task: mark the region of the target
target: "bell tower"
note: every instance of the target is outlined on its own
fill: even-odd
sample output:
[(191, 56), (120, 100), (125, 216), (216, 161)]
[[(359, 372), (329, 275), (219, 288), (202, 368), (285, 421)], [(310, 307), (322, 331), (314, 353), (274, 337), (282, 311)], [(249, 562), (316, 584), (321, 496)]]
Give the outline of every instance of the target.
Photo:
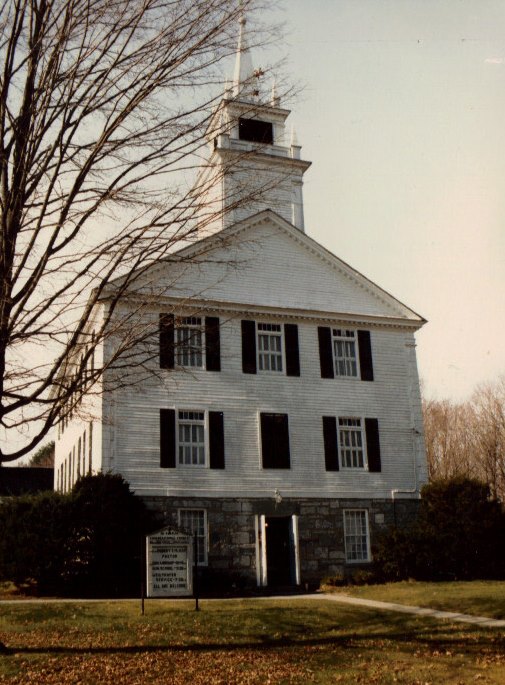
[(268, 95), (264, 94), (262, 86), (263, 70), (254, 67), (246, 38), (246, 18), (241, 16), (233, 82), (228, 85), (223, 98), (214, 113), (207, 131), (208, 161), (198, 182), (204, 193), (208, 216), (219, 214), (217, 219), (208, 222), (211, 233), (269, 208), (304, 232), (303, 197), (303, 175), (311, 163), (301, 159), (301, 149), (293, 130), (288, 133), (286, 123), (291, 111), (282, 108), (275, 83)]

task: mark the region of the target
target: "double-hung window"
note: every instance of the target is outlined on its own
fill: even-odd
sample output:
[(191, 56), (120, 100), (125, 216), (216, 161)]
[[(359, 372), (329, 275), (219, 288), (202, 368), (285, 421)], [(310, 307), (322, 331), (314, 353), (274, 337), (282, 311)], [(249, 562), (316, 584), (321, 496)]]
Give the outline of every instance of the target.
[(259, 371), (266, 371), (283, 372), (282, 330), (281, 325), (270, 323), (257, 323), (258, 365)]
[(173, 369), (174, 366), (205, 369), (209, 371), (216, 372), (221, 370), (220, 337), (220, 322), (219, 317), (209, 316), (202, 317), (196, 316), (189, 316), (176, 318), (174, 314), (162, 313), (159, 317), (159, 361), (161, 369)]
[(204, 332), (202, 326), (202, 321), (200, 317), (186, 317), (180, 320), (175, 332), (175, 349), (177, 362), (179, 366), (202, 368), (203, 364), (204, 336)]
[(344, 520), (344, 533), (346, 562), (353, 563), (367, 562), (371, 560), (369, 531), (368, 518), (368, 511), (364, 509), (343, 510)]
[(370, 381), (374, 381), (374, 371), (372, 353), (372, 337), (370, 331), (338, 328), (331, 328), (327, 326), (318, 326), (318, 337), (321, 378), (352, 378)]
[(332, 329), (332, 339), (334, 363), (335, 376), (346, 377), (358, 377), (358, 363), (357, 354), (356, 331), (352, 330), (338, 329)]
[(205, 413), (201, 411), (189, 411), (183, 410), (178, 412), (178, 461), (179, 465), (192, 466), (204, 466), (206, 462), (205, 427)]
[(378, 419), (374, 418), (322, 416), (323, 428), (323, 437), (325, 464), (326, 471), (336, 471), (349, 469), (373, 472), (382, 472)]
[(365, 468), (364, 443), (361, 418), (339, 418), (338, 422), (339, 442), (339, 447), (341, 463), (342, 468), (361, 468)]
[(205, 510), (197, 509), (178, 509), (178, 520), (179, 526), (187, 535), (196, 536), (197, 556), (197, 561), (199, 565), (207, 565), (207, 519)]
[(225, 469), (224, 419), (223, 412), (184, 408), (179, 409), (163, 408), (159, 410), (160, 420), (160, 468), (195, 467), (217, 469)]
[(275, 323), (257, 322), (253, 320), (242, 320), (241, 324), (242, 342), (242, 368), (244, 373), (253, 374), (260, 372), (271, 372), (296, 377), (300, 377), (300, 363), (298, 329), (298, 325), (293, 323), (279, 324)]

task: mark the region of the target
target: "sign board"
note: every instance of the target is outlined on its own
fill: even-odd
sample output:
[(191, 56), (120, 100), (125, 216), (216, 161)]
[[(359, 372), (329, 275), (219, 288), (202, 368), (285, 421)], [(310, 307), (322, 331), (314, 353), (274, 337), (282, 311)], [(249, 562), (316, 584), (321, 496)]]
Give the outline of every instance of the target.
[(146, 541), (147, 597), (189, 596), (193, 593), (192, 580), (193, 544), (192, 537), (176, 531), (168, 527), (147, 536)]

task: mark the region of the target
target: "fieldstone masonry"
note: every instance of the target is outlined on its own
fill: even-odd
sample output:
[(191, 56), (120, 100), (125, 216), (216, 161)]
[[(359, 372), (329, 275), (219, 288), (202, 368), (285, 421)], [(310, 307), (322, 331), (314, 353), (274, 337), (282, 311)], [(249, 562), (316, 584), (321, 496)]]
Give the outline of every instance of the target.
[(204, 509), (207, 513), (208, 535), (208, 568), (214, 577), (218, 575), (241, 578), (249, 585), (256, 586), (256, 544), (255, 521), (258, 515), (286, 517), (298, 514), (300, 573), (301, 584), (318, 584), (325, 576), (344, 575), (357, 567), (345, 562), (343, 509), (368, 509), (371, 545), (377, 534), (396, 524), (403, 527), (415, 519), (420, 500), (404, 499), (393, 500), (345, 499), (284, 499), (278, 504), (272, 499), (235, 499), (153, 497), (144, 499), (147, 507), (158, 514), (161, 525), (177, 525), (178, 509)]

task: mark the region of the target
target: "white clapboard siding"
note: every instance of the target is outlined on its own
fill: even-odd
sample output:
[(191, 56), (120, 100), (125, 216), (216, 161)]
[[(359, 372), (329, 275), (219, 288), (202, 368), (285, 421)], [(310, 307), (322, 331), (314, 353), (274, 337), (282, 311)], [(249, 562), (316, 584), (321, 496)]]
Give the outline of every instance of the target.
[[(278, 489), (285, 497), (390, 497), (393, 490), (408, 490), (416, 488), (416, 479), (425, 477), (422, 454), (416, 445), (417, 433), (421, 427), (419, 393), (416, 368), (412, 368), (413, 333), (400, 329), (380, 327), (371, 328), (375, 381), (367, 382), (356, 379), (321, 379), (320, 373), (317, 324), (299, 321), (299, 335), (301, 376), (292, 378), (281, 374), (260, 373), (252, 375), (242, 373), (240, 318), (223, 323), (221, 330), (222, 372), (163, 370), (160, 377), (145, 385), (142, 392), (123, 390), (114, 392), (114, 401), (108, 409), (111, 420), (104, 435), (104, 450), (109, 452), (109, 460), (103, 459), (107, 467), (122, 474), (138, 494), (252, 497), (264, 497)], [(222, 411), (224, 415), (226, 468), (222, 470), (195, 467), (159, 468), (159, 408), (178, 408)], [(325, 472), (322, 424), (322, 415), (374, 417), (379, 419), (382, 472), (353, 471)], [(259, 426), (260, 411), (286, 413), (289, 417), (291, 469), (281, 471), (261, 468)], [(275, 321), (275, 317), (264, 317), (257, 320)]]
[[(286, 167), (272, 167), (270, 161), (262, 163), (259, 161), (243, 159), (233, 171), (225, 177), (224, 197), (234, 201), (238, 201), (238, 205), (231, 215), (233, 221), (240, 221), (265, 209), (271, 209), (286, 220), (291, 222), (293, 217), (293, 203), (295, 199), (293, 181), (302, 182), (302, 170)], [(247, 202), (241, 203), (239, 198), (248, 198)]]
[[(91, 455), (91, 470), (93, 474), (103, 470), (103, 457), (102, 450), (103, 440), (102, 436), (104, 421), (104, 407), (108, 406), (108, 402), (103, 403), (103, 391), (102, 380), (100, 379), (94, 383), (89, 392), (76, 407), (65, 428), (61, 424), (57, 425), (54, 431), (55, 449), (54, 487), (57, 489), (61, 464), (69, 465), (71, 461), (76, 459), (80, 439), (82, 449), (83, 438), (85, 434), (86, 450), (85, 460), (87, 473), (89, 469), (89, 460)], [(103, 355), (102, 345), (96, 345), (95, 362), (98, 369), (103, 363)], [(74, 468), (75, 476), (71, 485), (76, 484), (76, 473)], [(64, 490), (68, 490), (68, 481)]]
[[(74, 413), (66, 428), (55, 431), (55, 453), (54, 486), (56, 490), (61, 465), (66, 463), (68, 468), (68, 463), (77, 458), (79, 442), (81, 439), (81, 449), (85, 439), (85, 469), (87, 474), (89, 470), (89, 459), (91, 454), (91, 470), (93, 474), (102, 470), (102, 446), (103, 442), (102, 435), (103, 426), (102, 419), (103, 414), (101, 393), (96, 390), (92, 396), (87, 397)], [(75, 484), (77, 477), (77, 472), (74, 468), (74, 477), (71, 485)], [(68, 491), (68, 486), (63, 489)]]
[[(424, 320), (269, 211), (246, 223), (246, 230), (225, 230), (201, 264), (190, 261), (183, 266), (162, 262), (143, 275), (143, 291), (136, 282), (136, 297), (125, 299), (115, 312), (118, 319), (130, 311), (129, 326), (135, 326), (135, 317), (139, 317), (138, 330), (151, 330), (151, 348), (140, 349), (150, 359), (130, 372), (130, 381), (138, 370), (138, 383), (119, 388), (110, 370), (105, 374), (103, 394), (93, 432), (93, 469), (121, 473), (138, 495), (170, 496), (266, 497), (277, 489), (283, 497), (389, 498), (398, 493), (415, 498), (426, 477), (420, 400), (413, 331), (421, 326)], [(163, 408), (223, 411), (225, 438), (225, 470), (196, 467), (160, 468), (160, 412)], [(158, 369), (158, 314), (173, 311), (181, 315), (207, 312), (221, 321), (221, 371)], [(380, 473), (357, 470), (325, 471), (322, 416), (378, 418), (382, 469)], [(301, 377), (273, 373), (243, 374), (241, 324), (243, 318), (272, 322), (298, 324)], [(371, 331), (374, 377), (373, 383), (349, 378), (321, 379), (317, 327), (333, 325)], [(287, 470), (262, 469), (259, 424), (260, 412), (284, 413), (289, 417), (291, 468)], [(77, 418), (57, 443), (57, 464), (68, 458), (84, 428)], [(114, 350), (114, 338), (109, 338), (106, 349)], [(150, 364), (152, 373), (143, 378)]]
[(318, 312), (335, 312), (384, 317), (406, 316), (406, 308), (348, 268), (339, 268), (339, 262), (328, 253), (315, 249), (317, 245), (297, 229), (285, 230), (266, 213), (263, 220), (227, 240), (225, 234), (222, 239), (224, 244), (215, 248), (197, 267), (177, 266), (172, 263), (161, 263), (145, 277), (145, 292), (151, 293), (155, 284), (160, 295), (170, 295), (184, 299), (193, 298), (231, 302), (283, 309), (288, 308)]

